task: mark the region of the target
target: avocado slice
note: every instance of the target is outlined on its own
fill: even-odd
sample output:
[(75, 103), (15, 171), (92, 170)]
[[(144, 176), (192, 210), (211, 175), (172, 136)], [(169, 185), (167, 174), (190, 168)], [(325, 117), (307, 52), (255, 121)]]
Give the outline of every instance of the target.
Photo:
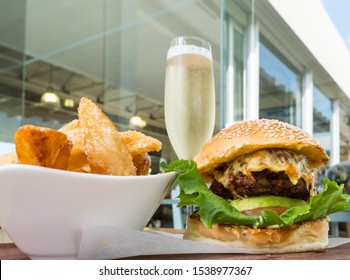
[(241, 212), (248, 210), (250, 210), (260, 208), (278, 207), (285, 208), (290, 208), (296, 206), (302, 206), (307, 205), (307, 201), (292, 198), (275, 196), (260, 196), (258, 197), (254, 197), (242, 199), (237, 199), (229, 201), (231, 205)]

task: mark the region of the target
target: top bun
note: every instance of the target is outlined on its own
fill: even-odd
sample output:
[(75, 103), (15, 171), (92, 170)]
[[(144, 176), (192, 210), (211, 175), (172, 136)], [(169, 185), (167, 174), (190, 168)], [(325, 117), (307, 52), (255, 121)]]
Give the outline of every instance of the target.
[(320, 144), (308, 134), (296, 126), (276, 120), (261, 119), (257, 120), (246, 121), (237, 123), (217, 133), (201, 150), (194, 158), (198, 168), (205, 178), (209, 179), (213, 170), (223, 163), (229, 162), (242, 155), (263, 149), (272, 148), (280, 148), (292, 150), (307, 157), (310, 167), (314, 169), (319, 168), (328, 162), (329, 158), (327, 154)]

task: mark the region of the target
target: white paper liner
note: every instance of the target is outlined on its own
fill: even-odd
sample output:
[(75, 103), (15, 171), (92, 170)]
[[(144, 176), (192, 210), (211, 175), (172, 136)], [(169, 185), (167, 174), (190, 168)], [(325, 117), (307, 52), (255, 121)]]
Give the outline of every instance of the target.
[[(256, 254), (262, 254), (258, 251), (244, 248), (232, 248), (207, 244), (195, 241), (187, 240), (182, 240), (182, 234), (173, 234), (156, 231), (137, 231), (104, 226), (87, 226), (84, 231), (78, 258), (88, 260), (116, 259), (144, 255), (180, 254), (197, 254), (201, 253), (205, 254), (214, 253), (233, 253)], [(341, 245), (350, 242), (350, 238), (330, 238), (328, 248), (333, 248)]]

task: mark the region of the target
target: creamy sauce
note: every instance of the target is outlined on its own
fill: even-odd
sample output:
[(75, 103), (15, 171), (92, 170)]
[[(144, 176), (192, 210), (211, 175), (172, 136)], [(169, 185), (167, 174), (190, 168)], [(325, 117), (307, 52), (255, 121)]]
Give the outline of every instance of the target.
[(214, 175), (216, 180), (223, 184), (225, 186), (228, 182), (230, 174), (240, 172), (247, 176), (251, 176), (251, 172), (258, 172), (267, 169), (271, 170), (273, 172), (284, 172), (289, 178), (293, 185), (296, 185), (299, 179), (304, 179), (310, 191), (313, 187), (313, 174), (305, 156), (286, 149), (264, 149), (248, 154), (244, 155), (235, 159), (223, 173), (217, 173)]

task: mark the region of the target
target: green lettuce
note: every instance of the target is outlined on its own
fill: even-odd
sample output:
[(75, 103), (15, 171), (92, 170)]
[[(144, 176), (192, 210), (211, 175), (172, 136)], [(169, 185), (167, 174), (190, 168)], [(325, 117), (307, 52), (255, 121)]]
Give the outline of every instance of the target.
[(178, 207), (187, 206), (196, 206), (199, 208), (198, 213), (202, 222), (209, 228), (214, 224), (229, 224), (244, 225), (256, 228), (265, 228), (270, 226), (287, 227), (296, 223), (318, 219), (339, 211), (350, 210), (350, 195), (343, 194), (343, 185), (338, 186), (338, 184), (324, 177), (324, 188), (322, 192), (310, 198), (309, 204), (293, 206), (280, 215), (271, 210), (264, 210), (258, 215), (247, 215), (237, 210), (230, 202), (215, 194), (210, 190), (201, 177), (196, 165), (194, 161), (181, 160), (171, 162), (167, 164), (162, 161), (161, 166), (164, 172), (176, 172), (178, 176), (177, 180), (180, 190)]

